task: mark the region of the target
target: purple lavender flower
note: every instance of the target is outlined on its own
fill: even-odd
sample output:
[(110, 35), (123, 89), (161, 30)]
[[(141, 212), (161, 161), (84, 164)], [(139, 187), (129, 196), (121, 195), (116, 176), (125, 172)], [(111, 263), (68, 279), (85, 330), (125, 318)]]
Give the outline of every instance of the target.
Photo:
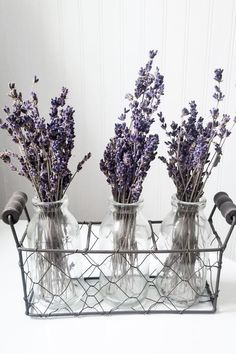
[(225, 96), (223, 94), (220, 88), (220, 84), (222, 81), (223, 73), (223, 69), (217, 69), (213, 72), (215, 73), (214, 81), (215, 79), (218, 83), (218, 85), (215, 85), (215, 91), (213, 95), (213, 99), (214, 97), (218, 102), (218, 103), (223, 100)]
[[(150, 51), (149, 55), (150, 59), (144, 67), (139, 70), (139, 75), (135, 85), (134, 95), (129, 93), (125, 96), (129, 103), (129, 109), (125, 108), (119, 119), (122, 123), (115, 123), (115, 136), (110, 140), (105, 149), (103, 158), (100, 163), (100, 168), (107, 178), (107, 182), (110, 184), (114, 200), (123, 203), (132, 203), (138, 201), (141, 193), (144, 180), (150, 167), (151, 161), (153, 161), (156, 155), (159, 142), (158, 134), (153, 135), (149, 134), (150, 128), (154, 121), (153, 115), (158, 108), (160, 103), (160, 98), (164, 93), (164, 78), (160, 73), (158, 67), (155, 74), (151, 74), (153, 61), (158, 51)], [(128, 112), (130, 117), (130, 124), (127, 126)]]
[[(65, 106), (68, 90), (63, 87), (60, 96), (51, 100), (50, 122), (46, 123), (45, 119), (39, 115), (38, 106), (38, 98), (36, 93), (32, 91), (30, 99), (23, 101), (21, 92), (17, 92), (14, 82), (13, 84), (9, 84), (10, 92), (9, 96), (13, 99), (12, 110), (5, 105), (4, 111), (7, 115), (6, 120), (0, 127), (9, 133), (13, 141), (19, 145), (22, 154), (20, 155), (10, 152), (1, 152), (0, 158), (3, 162), (7, 163), (13, 171), (17, 171), (19, 175), (24, 176), (31, 181), (41, 201), (53, 201), (60, 200), (63, 196), (75, 175), (82, 168), (82, 164), (90, 158), (90, 153), (86, 155), (73, 175), (69, 169), (68, 164), (71, 157), (74, 146), (74, 140), (75, 136), (74, 127), (73, 108), (69, 106)], [(19, 168), (12, 164), (12, 157), (18, 162)], [(34, 76), (34, 83), (38, 83), (38, 78)]]
[(222, 82), (223, 73), (223, 69), (215, 69), (214, 74), (215, 72), (215, 75), (214, 80), (215, 80), (220, 83), (221, 82)]
[[(182, 117), (186, 117), (180, 125), (173, 121), (169, 130), (162, 114), (159, 115), (161, 126), (165, 131), (168, 138), (166, 142), (169, 158), (161, 156), (160, 160), (166, 164), (169, 176), (171, 177), (177, 189), (177, 196), (179, 200), (190, 202), (197, 202), (202, 196), (204, 192), (204, 187), (211, 173), (212, 169), (217, 166), (220, 161), (222, 153), (222, 148), (226, 138), (230, 135), (232, 128), (228, 130), (228, 125), (231, 120), (229, 115), (224, 114), (221, 120), (219, 118), (219, 111), (218, 104), (224, 97), (219, 86), (215, 86), (215, 92), (214, 97), (217, 101), (217, 107), (210, 110), (212, 121), (204, 123), (204, 118), (198, 117), (197, 106), (194, 100), (189, 103), (189, 109), (184, 108), (182, 112)], [(216, 69), (214, 78), (218, 83), (222, 82), (223, 69)]]

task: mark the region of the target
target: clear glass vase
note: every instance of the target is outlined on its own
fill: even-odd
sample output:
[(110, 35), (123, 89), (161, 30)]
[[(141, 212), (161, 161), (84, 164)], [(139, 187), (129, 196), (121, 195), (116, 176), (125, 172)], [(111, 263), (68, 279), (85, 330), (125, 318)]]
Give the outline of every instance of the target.
[[(157, 278), (157, 288), (161, 295), (164, 296), (166, 301), (170, 301), (173, 305), (186, 308), (198, 302), (200, 297), (203, 293), (206, 285), (206, 281), (208, 258), (208, 253), (199, 251), (209, 246), (209, 239), (211, 232), (210, 226), (204, 214), (204, 210), (206, 203), (205, 199), (195, 203), (183, 202), (177, 199), (176, 194), (172, 198), (172, 210), (163, 221), (161, 225), (161, 233), (159, 243), (159, 249), (171, 250), (176, 252), (167, 253), (167, 257), (163, 262), (163, 267)], [(190, 252), (187, 250), (194, 250)]]
[(28, 247), (44, 251), (38, 251), (31, 253), (28, 260), (30, 269), (28, 275), (32, 282), (34, 297), (34, 302), (37, 308), (46, 308), (53, 311), (63, 309), (75, 311), (82, 294), (82, 289), (80, 285), (81, 269), (80, 256), (76, 253), (66, 253), (66, 250), (75, 250), (80, 248), (79, 226), (75, 218), (68, 210), (68, 199), (65, 195), (64, 199), (54, 202), (40, 202), (37, 198), (33, 198), (34, 214), (27, 228), (27, 235)]
[(118, 307), (126, 307), (138, 305), (145, 298), (148, 287), (147, 283), (149, 272), (149, 259), (145, 253), (135, 253), (138, 251), (150, 249), (151, 232), (150, 225), (141, 212), (143, 201), (131, 204), (122, 204), (111, 200), (108, 213), (102, 223), (100, 229), (100, 251), (109, 250), (113, 252), (105, 254), (100, 267), (100, 290), (107, 302)]

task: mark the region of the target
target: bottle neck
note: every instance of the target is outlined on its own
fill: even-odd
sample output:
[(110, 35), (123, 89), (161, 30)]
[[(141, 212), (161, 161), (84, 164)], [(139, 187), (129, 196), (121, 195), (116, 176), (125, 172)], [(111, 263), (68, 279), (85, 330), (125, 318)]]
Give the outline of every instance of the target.
[(117, 202), (112, 199), (110, 199), (110, 208), (111, 212), (116, 214), (123, 215), (136, 215), (142, 208), (143, 204), (143, 200), (141, 200), (135, 203), (121, 203)]
[(179, 200), (176, 195), (173, 195), (171, 201), (172, 207), (180, 212), (187, 213), (197, 213), (203, 211), (206, 205), (206, 199), (204, 198), (197, 202), (187, 202)]
[(63, 209), (68, 207), (68, 197), (64, 195), (63, 199), (53, 202), (42, 202), (36, 197), (33, 198), (32, 201), (33, 206), (35, 211), (39, 213), (41, 213), (50, 216), (54, 214), (55, 215), (62, 212)]

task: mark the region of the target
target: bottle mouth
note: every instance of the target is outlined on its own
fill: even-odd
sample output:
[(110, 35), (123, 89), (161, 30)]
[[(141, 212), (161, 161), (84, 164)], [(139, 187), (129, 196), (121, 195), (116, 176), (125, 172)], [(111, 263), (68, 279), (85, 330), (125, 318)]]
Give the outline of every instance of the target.
[(201, 198), (198, 202), (189, 202), (183, 201), (179, 199), (178, 199), (176, 194), (174, 194), (173, 196), (172, 194), (171, 201), (172, 205), (177, 206), (179, 205), (185, 207), (191, 207), (204, 208), (206, 205), (206, 199), (205, 197)]
[(59, 207), (64, 204), (64, 203), (68, 201), (68, 196), (66, 195), (64, 195), (63, 198), (57, 201), (49, 202), (44, 202), (39, 199), (38, 196), (36, 196), (32, 198), (32, 202), (33, 206), (38, 207), (42, 207), (46, 208), (53, 207)]

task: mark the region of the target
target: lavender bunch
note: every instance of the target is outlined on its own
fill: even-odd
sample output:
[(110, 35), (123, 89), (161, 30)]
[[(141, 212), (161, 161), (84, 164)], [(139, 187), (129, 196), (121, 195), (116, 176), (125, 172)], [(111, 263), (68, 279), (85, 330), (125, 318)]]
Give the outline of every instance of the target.
[[(149, 169), (151, 161), (155, 158), (159, 142), (158, 134), (149, 134), (150, 127), (154, 121), (153, 114), (157, 110), (160, 103), (160, 98), (164, 93), (164, 88), (163, 77), (160, 73), (158, 67), (153, 75), (152, 72), (153, 60), (158, 51), (149, 51), (149, 60), (145, 67), (140, 69), (138, 78), (135, 85), (134, 94), (127, 94), (126, 98), (129, 102), (129, 108), (124, 108), (123, 112), (118, 119), (123, 122), (115, 124), (115, 135), (106, 146), (103, 158), (100, 163), (100, 168), (107, 178), (107, 182), (111, 185), (112, 194), (115, 201), (122, 203), (132, 203), (137, 202), (142, 191), (142, 185)], [(130, 123), (126, 124), (128, 115), (130, 118)]]
[(172, 179), (177, 189), (177, 198), (182, 201), (191, 202), (198, 202), (204, 192), (204, 188), (213, 168), (217, 166), (220, 161), (222, 154), (222, 148), (226, 139), (231, 133), (232, 128), (235, 123), (235, 117), (230, 128), (231, 117), (224, 113), (221, 118), (218, 106), (224, 97), (220, 87), (222, 80), (223, 69), (216, 69), (214, 79), (217, 83), (215, 86), (215, 91), (213, 96), (216, 101), (216, 107), (210, 109), (211, 119), (206, 121), (203, 117), (198, 116), (196, 101), (191, 101), (188, 108), (183, 108), (182, 115), (183, 119), (180, 125), (173, 121), (168, 129), (163, 114), (159, 112), (159, 116), (162, 128), (165, 130), (168, 140), (165, 142), (168, 148), (168, 158), (161, 156), (160, 159), (166, 164), (169, 175)]
[[(39, 200), (45, 202), (51, 202), (59, 200), (63, 197), (66, 191), (75, 175), (82, 167), (83, 163), (89, 159), (91, 155), (89, 152), (78, 165), (77, 171), (72, 175), (68, 165), (74, 146), (74, 140), (75, 136), (74, 127), (74, 109), (66, 104), (68, 89), (62, 88), (60, 96), (51, 99), (50, 118), (49, 122), (40, 116), (38, 108), (38, 98), (36, 93), (32, 91), (30, 99), (23, 100), (21, 92), (17, 91), (14, 83), (9, 84), (10, 91), (9, 95), (13, 101), (12, 108), (5, 106), (6, 120), (0, 126), (4, 130), (10, 135), (13, 141), (18, 145), (20, 152), (19, 154), (9, 151), (4, 151), (0, 153), (0, 159), (7, 164), (12, 170), (25, 177), (31, 182), (37, 193)], [(34, 84), (38, 81), (38, 77), (34, 77)]]

